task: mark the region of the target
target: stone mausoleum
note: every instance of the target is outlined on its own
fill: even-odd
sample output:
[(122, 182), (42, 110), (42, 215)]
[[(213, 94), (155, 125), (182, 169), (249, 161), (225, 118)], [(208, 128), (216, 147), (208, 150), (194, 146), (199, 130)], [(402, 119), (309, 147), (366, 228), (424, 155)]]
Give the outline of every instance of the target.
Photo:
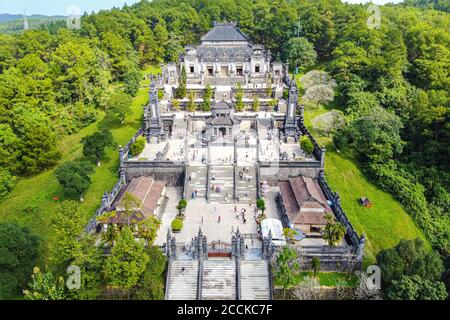
[[(300, 235), (294, 243), (304, 249), (306, 267), (314, 256), (321, 258), (322, 270), (342, 270), (346, 265), (345, 254), (351, 251), (356, 261), (361, 262), (365, 240), (356, 233), (341, 207), (339, 195), (331, 190), (324, 177), (325, 147), (319, 146), (304, 124), (304, 108), (299, 103), (299, 94), (295, 81), (288, 75), (288, 66), (274, 60), (272, 55), (260, 45), (256, 45), (232, 23), (216, 23), (212, 29), (200, 39), (200, 44), (187, 47), (178, 64), (172, 63), (162, 66), (162, 74), (150, 77), (149, 102), (145, 107), (142, 126), (127, 145), (120, 148), (120, 178), (113, 190), (104, 194), (101, 207), (87, 227), (88, 232), (104, 229), (118, 220), (96, 220), (107, 212), (121, 211), (121, 200), (127, 191), (143, 201), (139, 209), (143, 217), (154, 216), (162, 222), (154, 245), (160, 246), (169, 259), (166, 292), (166, 299), (270, 299), (272, 295), (269, 262), (276, 250), (272, 233), (262, 237), (261, 221), (265, 219), (279, 219), (285, 228), (296, 229)], [(326, 214), (334, 215), (335, 219), (346, 227), (346, 236), (337, 247), (328, 247), (322, 236)], [(179, 98), (179, 105), (175, 107), (174, 92), (179, 88), (183, 68), (186, 72), (186, 90), (195, 93), (196, 110), (187, 111), (187, 98)], [(183, 227), (181, 231), (174, 233), (170, 224), (180, 214), (177, 206), (180, 199), (186, 199), (189, 205), (182, 211)], [(205, 89), (209, 84), (214, 92), (210, 110), (206, 111), (200, 107)], [(140, 135), (146, 138), (146, 146), (140, 155), (130, 154), (130, 147)], [(244, 110), (236, 109), (236, 92), (238, 82), (244, 92)], [(315, 148), (312, 153), (305, 153), (298, 142), (301, 137), (308, 137)], [(257, 199), (265, 200), (264, 214), (255, 205)], [(251, 109), (252, 102), (258, 98), (262, 109), (255, 111)], [(268, 101), (277, 101), (272, 109)]]

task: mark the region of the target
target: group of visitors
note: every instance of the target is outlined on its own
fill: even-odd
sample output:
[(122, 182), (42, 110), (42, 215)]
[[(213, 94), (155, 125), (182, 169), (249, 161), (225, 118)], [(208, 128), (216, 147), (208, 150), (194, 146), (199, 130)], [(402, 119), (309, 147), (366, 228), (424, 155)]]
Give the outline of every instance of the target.
[(252, 177), (248, 174), (249, 172), (249, 168), (247, 167), (243, 168), (239, 173), (239, 176), (241, 181), (245, 181), (249, 183), (251, 182)]

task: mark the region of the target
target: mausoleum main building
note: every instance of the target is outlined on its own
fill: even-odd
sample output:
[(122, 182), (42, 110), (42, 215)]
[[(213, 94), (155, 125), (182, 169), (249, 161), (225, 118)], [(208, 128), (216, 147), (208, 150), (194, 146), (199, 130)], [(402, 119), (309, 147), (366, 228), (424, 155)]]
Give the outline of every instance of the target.
[(181, 71), (184, 69), (186, 73), (187, 84), (196, 85), (235, 85), (240, 82), (243, 86), (250, 85), (257, 88), (257, 85), (264, 86), (268, 84), (281, 84), (283, 73), (283, 64), (278, 62), (272, 62), (272, 54), (263, 47), (264, 46), (252, 44), (247, 36), (232, 23), (215, 23), (214, 28), (212, 29), (201, 38), (201, 43), (197, 46), (187, 46), (178, 66), (170, 63), (167, 67), (167, 84), (176, 84)]

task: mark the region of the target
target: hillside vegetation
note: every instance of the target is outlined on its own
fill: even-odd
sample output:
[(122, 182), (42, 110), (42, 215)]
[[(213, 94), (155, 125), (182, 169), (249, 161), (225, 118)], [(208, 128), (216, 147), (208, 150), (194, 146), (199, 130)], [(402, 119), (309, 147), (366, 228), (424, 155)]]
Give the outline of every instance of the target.
[[(199, 41), (200, 36), (209, 30), (215, 21), (235, 21), (253, 42), (264, 45), (276, 60), (289, 61), (292, 69), (304, 74), (316, 68), (328, 74), (317, 83), (302, 86), (302, 101), (311, 113), (308, 125), (325, 110), (339, 110), (342, 122), (325, 134), (316, 132), (319, 140), (328, 147), (326, 173), (332, 187), (341, 194), (343, 206), (358, 231), (368, 235), (368, 263), (375, 260), (378, 251), (394, 245), (402, 238), (424, 237), (426, 250), (431, 246), (445, 259), (450, 251), (449, 141), (450, 43), (448, 6), (442, 1), (409, 1), (405, 4), (381, 6), (379, 25), (368, 5), (349, 5), (337, 0), (262, 0), (258, 1), (244, 0), (154, 0), (83, 16), (80, 30), (67, 29), (59, 22), (41, 30), (30, 30), (16, 34), (0, 34), (0, 221), (17, 221), (41, 237), (41, 262), (47, 262), (57, 275), (74, 257), (74, 247), (78, 249), (74, 233), (78, 235), (99, 204), (102, 193), (112, 187), (117, 177), (117, 145), (126, 143), (141, 123), (141, 107), (146, 101), (146, 89), (141, 87), (143, 70), (146, 66), (177, 61), (185, 46)], [(66, 177), (55, 176), (55, 169), (66, 163), (73, 168), (81, 167), (80, 161), (90, 166), (93, 172), (89, 178), (70, 171)], [(357, 197), (366, 195), (374, 202), (374, 208), (366, 210), (357, 206)], [(110, 286), (120, 283), (122, 275), (105, 272)], [(60, 186), (58, 179), (71, 182), (76, 194), (68, 195), (67, 189)], [(106, 150), (85, 147), (99, 142), (98, 137), (105, 138)], [(61, 227), (60, 211), (66, 208), (69, 227)], [(72, 255), (59, 255), (58, 248), (65, 246)], [(129, 232), (120, 235), (124, 245), (130, 241)], [(141, 266), (134, 278), (144, 275), (145, 266)], [(136, 281), (125, 284), (136, 289)], [(100, 293), (96, 291), (88, 296), (95, 297)], [(135, 250), (142, 255), (142, 247)]]

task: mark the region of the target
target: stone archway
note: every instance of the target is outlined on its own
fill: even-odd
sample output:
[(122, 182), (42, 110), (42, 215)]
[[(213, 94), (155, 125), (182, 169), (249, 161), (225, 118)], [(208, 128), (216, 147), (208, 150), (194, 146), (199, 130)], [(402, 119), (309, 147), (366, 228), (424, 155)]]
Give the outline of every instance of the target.
[(222, 137), (226, 137), (227, 135), (227, 128), (223, 127), (221, 127), (220, 126), (219, 131), (222, 135)]

